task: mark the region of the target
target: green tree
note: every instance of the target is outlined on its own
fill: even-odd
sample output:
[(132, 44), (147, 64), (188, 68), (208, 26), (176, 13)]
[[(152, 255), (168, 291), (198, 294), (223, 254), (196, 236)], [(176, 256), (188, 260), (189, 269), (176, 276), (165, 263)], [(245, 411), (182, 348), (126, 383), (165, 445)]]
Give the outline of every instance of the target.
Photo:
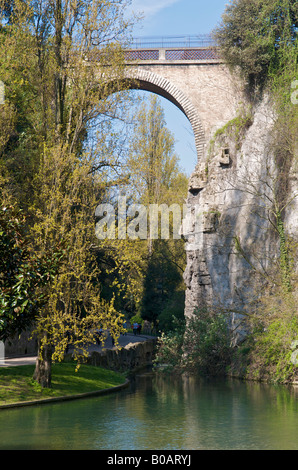
[(1, 294), (0, 315), (0, 340), (5, 341), (8, 337), (12, 337), (31, 327), (38, 314), (40, 309), (47, 301), (43, 287), (52, 283), (59, 268), (63, 255), (63, 250), (61, 246), (59, 250), (48, 253), (46, 257), (41, 257), (33, 251), (26, 235), (25, 218), (22, 212), (11, 207), (2, 207), (0, 211), (0, 281)]
[[(174, 203), (180, 210), (179, 218), (183, 213), (182, 207), (187, 191), (188, 179), (179, 168), (178, 159), (174, 152), (174, 138), (166, 126), (163, 110), (157, 98), (153, 96), (147, 101), (143, 102), (134, 115), (128, 148), (128, 156), (126, 162), (126, 170), (130, 179), (118, 186), (119, 193), (114, 193), (110, 201), (115, 203), (115, 240), (107, 238), (98, 247), (98, 254), (102, 264), (107, 266), (109, 276), (105, 281), (116, 290), (116, 305), (129, 317), (142, 312), (144, 319), (156, 321), (160, 313), (167, 305), (174, 290), (184, 290), (182, 276), (185, 265), (184, 242), (180, 239), (173, 239), (172, 234), (173, 221), (171, 212), (169, 216), (169, 239), (161, 239), (161, 231), (159, 226), (154, 238), (150, 232), (150, 205), (155, 204), (158, 208), (163, 204), (170, 207)], [(141, 204), (146, 212), (146, 234), (138, 232), (138, 210), (125, 220), (125, 229), (134, 224), (135, 231), (132, 238), (118, 239), (119, 221), (117, 211), (117, 196), (121, 195), (125, 199), (127, 213), (133, 210), (134, 204)], [(181, 300), (180, 306), (183, 313), (184, 305)], [(109, 291), (107, 286), (105, 293)], [(169, 317), (169, 323), (173, 320)]]
[(8, 21), (12, 15), (14, 5), (14, 1), (12, 0), (5, 0), (1, 5), (1, 13), (4, 14), (5, 18), (7, 18)]
[[(135, 131), (132, 141), (128, 162), (131, 179), (130, 191), (135, 199), (149, 207), (154, 204), (158, 206), (165, 204), (169, 207), (174, 204), (181, 208), (180, 213), (183, 217), (183, 204), (187, 191), (188, 180), (179, 167), (178, 158), (174, 151), (174, 137), (167, 128), (162, 107), (156, 96), (151, 95), (148, 105), (146, 103), (142, 105), (137, 116)], [(175, 290), (183, 289), (182, 275), (185, 267), (183, 243), (182, 239), (173, 239), (173, 217), (170, 212), (168, 221), (171, 227), (168, 239), (162, 239), (161, 227), (157, 232), (158, 238), (153, 240), (152, 234), (148, 232), (148, 248), (146, 270), (143, 287), (144, 289), (141, 307), (142, 317), (147, 320), (156, 322), (159, 316)]]
[(151, 95), (147, 105), (146, 101), (141, 106), (135, 120), (134, 132), (132, 138), (127, 165), (130, 176), (130, 180), (131, 190), (135, 201), (145, 204), (181, 202), (185, 194), (186, 183), (187, 179), (180, 169), (178, 158), (174, 151), (174, 137), (166, 126), (164, 112), (159, 100), (155, 95)]
[[(115, 336), (119, 335), (120, 317), (114, 307), (113, 296), (108, 304), (101, 299), (96, 258), (91, 248), (94, 237), (94, 221), (93, 216), (97, 198), (102, 195), (104, 183), (100, 170), (110, 164), (105, 144), (110, 128), (110, 121), (106, 118), (113, 118), (120, 100), (111, 93), (122, 89), (124, 62), (119, 41), (125, 38), (129, 25), (123, 18), (127, 2), (123, 0), (111, 1), (106, 0), (84, 1), (47, 1), (25, 2), (16, 0), (9, 23), (3, 21), (1, 32), (1, 70), (7, 90), (7, 102), (17, 114), (15, 120), (17, 124), (4, 143), (2, 156), (4, 189), (31, 214), (30, 233), (32, 245), (41, 259), (63, 240), (67, 249), (66, 256), (50, 288), (46, 286), (45, 291), (48, 301), (39, 312), (36, 322), (40, 350), (34, 377), (44, 386), (51, 386), (51, 360), (62, 360), (68, 342), (72, 344), (79, 359), (83, 344), (92, 339), (92, 329), (100, 324), (111, 329)], [(33, 171), (27, 173), (20, 163), (26, 160), (30, 162)], [(27, 187), (21, 176), (28, 175)], [(20, 177), (16, 178), (16, 166)]]
[(284, 54), (288, 54), (288, 49), (293, 48), (297, 39), (297, 26), (298, 8), (296, 0), (234, 0), (227, 5), (220, 25), (214, 32), (215, 40), (219, 46), (225, 60), (234, 70), (238, 68), (247, 85), (249, 92), (262, 90), (268, 81), (269, 72), (278, 69), (283, 61)]

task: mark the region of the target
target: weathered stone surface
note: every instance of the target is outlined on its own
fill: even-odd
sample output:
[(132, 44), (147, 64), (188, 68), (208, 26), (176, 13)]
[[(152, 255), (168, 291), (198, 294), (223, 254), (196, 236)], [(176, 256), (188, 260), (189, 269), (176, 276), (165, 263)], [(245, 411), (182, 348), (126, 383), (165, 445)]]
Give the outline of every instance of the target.
[[(209, 63), (193, 63), (185, 64), (156, 62), (148, 63), (140, 61), (138, 66), (127, 68), (127, 79), (132, 78), (131, 87), (152, 92), (161, 95), (172, 102), (186, 115), (190, 122), (194, 133), (199, 165), (206, 154), (211, 137), (216, 130), (234, 117), (243, 97), (238, 78), (231, 75), (227, 67), (221, 61)], [(198, 179), (194, 177), (195, 185)]]
[(88, 360), (89, 364), (106, 368), (118, 371), (127, 371), (136, 369), (151, 365), (154, 357), (154, 351), (156, 343), (155, 339), (135, 343), (131, 343), (120, 349), (106, 349), (100, 352), (94, 351), (91, 352)]
[(227, 148), (221, 148), (217, 158), (218, 158), (218, 161), (219, 165), (229, 165), (231, 161), (230, 156), (229, 149)]
[[(190, 316), (196, 307), (206, 304), (223, 307), (235, 312), (234, 320), (237, 324), (238, 312), (242, 311), (261, 286), (260, 281), (251, 266), (235, 249), (235, 237), (237, 237), (247, 257), (258, 270), (268, 269), (278, 250), (277, 238), (269, 228), (270, 224), (263, 207), (266, 200), (266, 186), (272, 183), (276, 173), (271, 143), (272, 130), (274, 123), (274, 116), (268, 103), (265, 99), (254, 111), (253, 121), (245, 133), (240, 145), (236, 146), (231, 136), (222, 135), (219, 148), (215, 144), (213, 152), (200, 163), (200, 167), (206, 166), (208, 176), (199, 192), (189, 191), (187, 202), (188, 209), (182, 229), (186, 244), (187, 265), (184, 275), (186, 287), (186, 296), (185, 315)], [(285, 219), (285, 227), (289, 234), (297, 240), (298, 234), (298, 197), (293, 199), (287, 208)], [(289, 175), (289, 188), (288, 201), (298, 192), (297, 168), (292, 168)]]
[(196, 171), (191, 175), (189, 182), (189, 191), (193, 193), (202, 189), (205, 188), (205, 187), (207, 183), (207, 178), (205, 173), (204, 172), (200, 172)]

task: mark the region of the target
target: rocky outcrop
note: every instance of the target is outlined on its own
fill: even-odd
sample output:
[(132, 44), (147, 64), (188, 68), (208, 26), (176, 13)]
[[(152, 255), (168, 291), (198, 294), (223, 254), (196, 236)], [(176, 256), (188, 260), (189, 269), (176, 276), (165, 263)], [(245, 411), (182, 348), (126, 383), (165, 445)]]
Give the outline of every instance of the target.
[[(184, 275), (186, 290), (185, 315), (189, 317), (196, 307), (206, 304), (225, 308), (235, 312), (233, 321), (237, 322), (237, 316), (245, 307), (261, 285), (261, 273), (266, 271), (274, 261), (278, 252), (278, 240), (271, 229), (268, 214), (269, 205), (275, 196), (276, 169), (274, 163), (272, 140), (272, 131), (275, 119), (268, 100), (264, 100), (253, 110), (247, 110), (217, 131), (207, 146), (204, 159), (200, 161), (190, 179), (187, 203), (187, 212), (183, 222), (182, 232), (186, 241), (187, 266)], [(292, 166), (287, 179), (289, 183), (286, 196), (288, 204), (284, 220), (286, 231), (297, 240), (298, 228), (298, 196), (297, 173)]]

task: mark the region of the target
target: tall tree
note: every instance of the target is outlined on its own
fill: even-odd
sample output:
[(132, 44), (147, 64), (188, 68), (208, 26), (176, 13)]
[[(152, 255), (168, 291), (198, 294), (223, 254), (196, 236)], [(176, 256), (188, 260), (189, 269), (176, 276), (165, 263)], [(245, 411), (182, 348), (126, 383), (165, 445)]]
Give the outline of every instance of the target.
[[(149, 209), (155, 205), (161, 207), (164, 203), (169, 209), (173, 204), (182, 218), (184, 198), (186, 197), (188, 180), (185, 174), (180, 170), (178, 158), (174, 151), (174, 137), (166, 126), (164, 112), (157, 96), (151, 95), (149, 102), (142, 105), (137, 116), (135, 131), (132, 141), (128, 163), (131, 175), (131, 186), (130, 190), (137, 201), (147, 205), (149, 216), (153, 214)], [(150, 224), (152, 220), (148, 220), (148, 247), (146, 271), (144, 278), (143, 295), (141, 311), (143, 318), (155, 322), (176, 289), (183, 289), (182, 276), (185, 264), (184, 244), (182, 239), (173, 239), (174, 215), (169, 211), (169, 218), (163, 223), (169, 223), (170, 227), (166, 239), (162, 239), (162, 226), (156, 231), (157, 239), (152, 238), (150, 231)]]
[[(15, 127), (16, 152), (11, 152), (13, 132), (2, 153), (14, 199), (31, 213), (31, 237), (34, 248), (42, 256), (63, 242), (68, 249), (60, 267), (59, 274), (50, 288), (49, 300), (40, 312), (36, 324), (40, 348), (35, 377), (44, 386), (51, 386), (51, 360), (62, 358), (67, 346), (66, 333), (79, 355), (83, 340), (91, 340), (90, 331), (100, 323), (117, 335), (120, 327), (120, 318), (114, 308), (113, 297), (109, 303), (102, 302), (98, 282), (98, 271), (94, 254), (90, 248), (94, 235), (94, 223), (93, 216), (97, 197), (101, 195), (102, 180), (98, 170), (109, 164), (110, 154), (106, 155), (106, 147), (99, 144), (106, 140), (106, 131), (110, 129), (108, 119), (114, 117), (119, 103), (111, 94), (122, 89), (124, 62), (119, 41), (124, 40), (130, 25), (123, 19), (127, 0), (96, 0), (92, 2), (71, 0), (54, 0), (27, 2), (15, 0), (9, 24), (3, 20), (1, 34), (1, 52), (3, 59), (1, 66), (7, 90), (7, 103), (11, 103), (14, 109), (19, 105), (26, 118), (26, 125), (23, 129)], [(21, 162), (24, 155), (32, 164), (32, 170), (27, 187), (17, 180), (8, 163), (18, 165), (22, 174)], [(22, 122), (17, 110), (17, 121), (21, 126)], [(98, 143), (95, 147), (91, 133)], [(22, 189), (27, 200), (23, 200)], [(19, 81), (10, 80), (15, 76)], [(95, 135), (94, 126), (98, 129)]]
[(179, 167), (179, 161), (177, 156), (174, 151), (174, 137), (166, 126), (164, 112), (159, 100), (155, 95), (151, 95), (147, 103), (142, 104), (136, 118), (134, 132), (131, 143), (128, 161), (128, 166), (130, 174), (130, 182), (134, 199), (145, 204), (150, 204), (166, 202), (171, 203), (171, 201), (179, 203), (184, 196), (186, 178), (183, 174)]
[[(173, 221), (171, 211), (165, 223), (170, 232), (165, 239), (160, 239), (162, 234), (160, 228), (154, 234), (150, 233), (150, 207), (161, 208), (162, 204), (168, 209), (174, 203), (179, 209), (179, 214), (182, 218), (182, 207), (187, 191), (188, 179), (179, 168), (178, 159), (174, 151), (174, 139), (166, 125), (163, 109), (156, 96), (152, 96), (149, 100), (142, 103), (139, 108), (133, 108), (134, 115), (126, 163), (126, 169), (130, 179), (119, 186), (118, 193), (114, 194), (114, 225), (112, 229), (115, 239), (107, 236), (103, 243), (99, 244), (99, 255), (102, 261), (109, 269), (109, 284), (114, 286), (117, 290), (116, 302), (128, 317), (149, 309), (144, 317), (154, 321), (175, 289), (183, 290), (182, 274), (184, 270), (185, 261), (184, 242), (180, 239), (173, 239)], [(124, 226), (125, 236), (119, 240), (119, 224), (123, 224), (118, 211), (120, 198), (123, 202), (126, 215)]]

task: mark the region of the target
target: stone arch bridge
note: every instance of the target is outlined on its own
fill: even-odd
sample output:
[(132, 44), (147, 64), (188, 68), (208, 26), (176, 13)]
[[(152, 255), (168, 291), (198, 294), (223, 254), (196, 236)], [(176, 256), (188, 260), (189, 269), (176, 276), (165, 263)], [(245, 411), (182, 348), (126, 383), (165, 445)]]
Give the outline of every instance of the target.
[(208, 144), (214, 132), (229, 120), (234, 117), (240, 100), (237, 90), (237, 84), (220, 58), (215, 48), (209, 45), (204, 45), (204, 41), (200, 41), (202, 45), (187, 43), (187, 46), (177, 46), (169, 40), (166, 47), (162, 41), (147, 45), (142, 43), (140, 46), (125, 50), (125, 58), (128, 66), (127, 75), (130, 88), (145, 90), (160, 95), (175, 104), (186, 116), (191, 124), (195, 140), (198, 162), (204, 158)]

